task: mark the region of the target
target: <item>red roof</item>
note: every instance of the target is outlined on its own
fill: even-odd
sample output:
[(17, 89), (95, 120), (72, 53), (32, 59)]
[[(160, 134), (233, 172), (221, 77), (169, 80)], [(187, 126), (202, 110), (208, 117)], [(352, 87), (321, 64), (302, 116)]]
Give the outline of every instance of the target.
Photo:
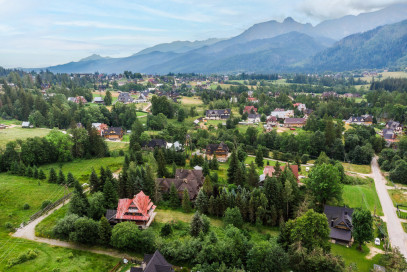
[[(274, 172), (275, 172), (274, 166), (265, 166), (264, 171), (263, 169), (263, 174), (267, 176), (272, 177)], [(291, 171), (293, 172), (295, 179), (296, 177), (297, 181), (299, 176), (298, 165), (290, 165)], [(284, 166), (280, 166), (280, 168), (283, 172), (285, 168), (285, 164)]]
[(248, 101), (258, 101), (257, 98), (251, 97), (250, 98), (249, 96)]
[[(116, 219), (122, 219), (142, 221), (148, 221), (150, 217), (149, 213), (150, 209), (155, 210), (156, 206), (151, 202), (150, 198), (141, 191), (132, 199), (119, 199), (117, 211), (116, 215)], [(136, 213), (142, 215), (130, 215), (125, 213)]]
[(252, 108), (254, 112), (257, 113), (257, 108), (256, 108), (253, 106), (245, 106), (245, 109), (244, 107), (243, 113), (248, 112), (246, 113), (251, 113)]

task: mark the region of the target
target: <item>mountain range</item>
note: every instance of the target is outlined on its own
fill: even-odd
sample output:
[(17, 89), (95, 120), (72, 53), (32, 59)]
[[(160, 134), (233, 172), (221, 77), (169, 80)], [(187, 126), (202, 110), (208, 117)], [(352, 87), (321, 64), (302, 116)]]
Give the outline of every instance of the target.
[(156, 45), (124, 58), (112, 58), (92, 55), (79, 61), (45, 68), (51, 71), (63, 73), (80, 72), (93, 73), (91, 72), (117, 73), (126, 70), (137, 72), (153, 74), (165, 74), (171, 72), (221, 73), (254, 72), (258, 73), (274, 72), (341, 71), (365, 68), (379, 68), (407, 64), (407, 41), (406, 37), (407, 29), (407, 21), (399, 22), (407, 19), (407, 4), (398, 4), (373, 12), (324, 21), (315, 26), (300, 23), (289, 17), (282, 22), (278, 22), (274, 20), (254, 25), (239, 35), (228, 39), (210, 39), (203, 41), (179, 41)]

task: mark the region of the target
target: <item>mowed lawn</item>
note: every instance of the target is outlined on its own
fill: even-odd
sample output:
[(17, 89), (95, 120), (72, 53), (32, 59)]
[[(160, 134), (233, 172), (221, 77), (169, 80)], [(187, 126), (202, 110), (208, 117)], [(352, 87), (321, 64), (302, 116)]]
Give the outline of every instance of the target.
[[(2, 172), (0, 175), (0, 207), (2, 212), (0, 214), (0, 271), (96, 271), (110, 271), (119, 260), (119, 259), (87, 252), (55, 247), (22, 239), (14, 238), (8, 235), (13, 230), (6, 228), (6, 224), (10, 224), (14, 227), (18, 227), (23, 221), (29, 220), (30, 216), (39, 210), (43, 201), (48, 200), (54, 201), (63, 196), (65, 189), (58, 185), (41, 182), (39, 186), (37, 179), (9, 175)], [(15, 258), (30, 249), (34, 249), (38, 250), (38, 257), (32, 260), (10, 267), (6, 266), (9, 260)], [(27, 211), (22, 208), (25, 202), (31, 206)]]
[(374, 213), (376, 207), (376, 215), (382, 216), (383, 214), (382, 208), (373, 182), (368, 183), (370, 184), (362, 185), (344, 185), (343, 190), (343, 203), (351, 208), (364, 207)]
[(203, 100), (202, 102), (201, 98), (194, 96), (196, 97), (189, 97), (183, 96), (181, 99), (181, 104), (186, 105), (194, 106), (203, 104)]
[(370, 165), (361, 165), (346, 163), (342, 163), (343, 166), (345, 171), (355, 172), (365, 174), (369, 174), (371, 173), (371, 169)]
[(356, 271), (369, 271), (373, 268), (373, 264), (378, 264), (380, 259), (382, 255), (380, 254), (375, 255), (371, 260), (366, 257), (368, 255), (370, 250), (367, 246), (363, 246), (361, 252), (357, 249), (355, 244), (350, 248), (341, 245), (333, 244), (332, 243), (331, 248), (332, 253), (338, 255), (342, 256), (345, 261), (347, 267), (348, 266), (353, 263), (356, 264), (357, 268)]
[(4, 147), (8, 142), (20, 139), (32, 138), (37, 136), (39, 137), (43, 137), (47, 135), (51, 130), (50, 129), (40, 128), (30, 128), (12, 127), (14, 128), (9, 128), (0, 130), (0, 147)]
[(76, 179), (77, 179), (82, 183), (87, 183), (93, 167), (99, 176), (100, 167), (105, 167), (103, 168), (109, 167), (112, 172), (114, 172), (121, 168), (124, 161), (124, 156), (119, 157), (114, 157), (98, 158), (86, 160), (79, 160), (62, 164), (58, 163), (50, 164), (39, 167), (42, 171), (43, 169), (48, 178), (49, 170), (53, 167), (58, 173), (60, 166), (66, 176), (70, 171)]

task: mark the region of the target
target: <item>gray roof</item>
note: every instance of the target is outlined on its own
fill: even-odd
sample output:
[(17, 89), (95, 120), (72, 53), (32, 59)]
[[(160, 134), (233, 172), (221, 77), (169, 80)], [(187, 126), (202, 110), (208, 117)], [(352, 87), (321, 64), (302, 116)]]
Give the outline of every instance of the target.
[(22, 122), (22, 127), (29, 127), (30, 126), (30, 122), (26, 121), (24, 122)]
[(101, 97), (95, 97), (94, 100), (94, 102), (104, 102), (104, 99)]
[(144, 261), (146, 264), (146, 268), (145, 266), (144, 272), (170, 272), (174, 271), (171, 264), (167, 262), (162, 254), (157, 250), (156, 250), (154, 254), (146, 254), (144, 257)]
[(292, 124), (305, 123), (306, 121), (306, 119), (304, 118), (286, 118), (284, 121), (284, 123), (288, 124)]
[(325, 205), (324, 208), (324, 212), (327, 218), (330, 229), (330, 238), (337, 240), (340, 240), (350, 242), (352, 238), (352, 228), (353, 230), (352, 219), (353, 209), (345, 207), (341, 207)]

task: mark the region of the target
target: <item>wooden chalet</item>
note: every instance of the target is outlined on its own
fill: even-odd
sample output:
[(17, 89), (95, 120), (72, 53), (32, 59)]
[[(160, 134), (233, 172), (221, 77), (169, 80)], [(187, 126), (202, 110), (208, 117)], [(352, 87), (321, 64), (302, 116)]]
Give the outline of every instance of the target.
[(230, 117), (231, 113), (231, 109), (220, 109), (218, 110), (207, 110), (206, 113), (206, 118), (211, 119), (218, 120), (223, 119), (227, 119)]
[(143, 262), (142, 262), (140, 267), (132, 267), (129, 272), (172, 272), (176, 271), (174, 270), (172, 265), (166, 261), (162, 254), (157, 250), (156, 250), (154, 254), (145, 254), (144, 257)]
[(167, 142), (165, 140), (161, 139), (152, 139), (148, 142), (146, 142), (142, 143), (142, 147), (146, 149), (164, 148), (168, 147), (167, 146)]
[(180, 169), (176, 169), (175, 178), (158, 178), (157, 181), (160, 191), (167, 194), (170, 190), (172, 183), (177, 190), (179, 198), (182, 199), (184, 190), (187, 189), (189, 194), (190, 200), (194, 200), (197, 196), (201, 187), (203, 186), (204, 178), (202, 170), (194, 170)]
[(132, 200), (127, 198), (123, 199), (119, 199), (118, 203), (117, 210), (106, 210), (106, 217), (111, 224), (115, 224), (128, 221), (133, 222), (143, 229), (148, 228), (154, 219), (156, 213), (154, 212), (156, 207), (148, 196), (143, 193), (141, 190)]
[(353, 230), (352, 219), (353, 209), (345, 207), (341, 207), (325, 205), (324, 208), (324, 213), (327, 217), (330, 230), (330, 237), (332, 242), (345, 245), (351, 245), (352, 241), (352, 228)]
[(123, 137), (123, 133), (124, 135), (123, 129), (120, 127), (110, 127), (102, 131), (102, 136), (107, 139), (114, 140), (121, 140)]
[(306, 119), (304, 118), (288, 118), (284, 119), (284, 127), (289, 127), (287, 128), (296, 127), (303, 127), (306, 123)]
[(217, 160), (221, 162), (223, 162), (227, 161), (229, 154), (229, 149), (227, 145), (225, 143), (221, 142), (220, 144), (211, 144), (207, 145), (206, 150), (206, 157), (208, 160), (212, 159), (215, 154), (217, 159)]

